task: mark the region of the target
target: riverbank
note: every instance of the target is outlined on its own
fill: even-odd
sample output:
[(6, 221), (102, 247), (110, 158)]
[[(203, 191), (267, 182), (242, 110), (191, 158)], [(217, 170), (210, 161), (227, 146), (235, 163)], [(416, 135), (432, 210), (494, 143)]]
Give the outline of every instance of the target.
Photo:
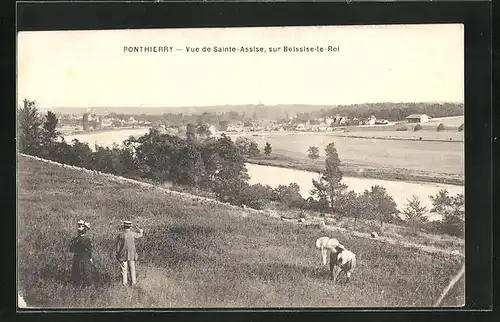
[(100, 134), (108, 132), (117, 132), (121, 131), (138, 130), (147, 130), (151, 127), (149, 126), (132, 126), (128, 127), (108, 128), (97, 129), (90, 131), (77, 130), (71, 131), (64, 131), (63, 135), (64, 137), (69, 136), (76, 136), (85, 135)]
[[(464, 177), (456, 174), (446, 174), (398, 168), (390, 168), (368, 167), (343, 162), (340, 167), (341, 170), (345, 176), (376, 179), (396, 181), (405, 181), (424, 182), (457, 185), (465, 185)], [(285, 168), (313, 172), (318, 173), (324, 170), (324, 160), (313, 160), (287, 156), (275, 153), (268, 156), (262, 155), (247, 158), (247, 163)]]
[(218, 136), (223, 133), (225, 133), (230, 136), (239, 137), (239, 136), (254, 137), (287, 136), (300, 135), (321, 135), (344, 138), (388, 140), (399, 141), (441, 142), (464, 142), (464, 134), (456, 131), (449, 131), (439, 132), (426, 130), (417, 132), (411, 131), (398, 131), (391, 127), (382, 125), (379, 127), (387, 127), (385, 128), (375, 128), (372, 126), (366, 128), (358, 127), (347, 127), (329, 131), (269, 131), (247, 132), (217, 132), (213, 135)]

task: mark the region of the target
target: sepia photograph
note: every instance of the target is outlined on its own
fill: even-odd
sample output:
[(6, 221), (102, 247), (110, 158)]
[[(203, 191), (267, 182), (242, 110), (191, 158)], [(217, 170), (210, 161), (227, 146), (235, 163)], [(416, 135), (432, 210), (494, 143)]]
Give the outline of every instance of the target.
[(30, 31), (17, 33), (17, 290), (19, 309), (82, 308), (123, 309), (238, 308), (400, 308), (464, 307), (465, 303), (464, 27), (463, 23), (371, 25)]

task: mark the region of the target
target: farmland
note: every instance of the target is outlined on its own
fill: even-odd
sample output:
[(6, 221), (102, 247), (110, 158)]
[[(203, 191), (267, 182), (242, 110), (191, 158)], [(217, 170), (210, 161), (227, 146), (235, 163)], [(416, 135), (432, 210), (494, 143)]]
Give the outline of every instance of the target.
[[(93, 176), (19, 156), (18, 229), (18, 262), (19, 284), (26, 302), (34, 307), (156, 307), (161, 308), (184, 307), (326, 307), (430, 306), (450, 279), (461, 267), (460, 259), (446, 255), (429, 254), (418, 250), (356, 237), (345, 232), (338, 232), (334, 236), (359, 255), (358, 266), (351, 283), (345, 286), (336, 285), (327, 279), (324, 270), (318, 266), (320, 256), (314, 246), (315, 239), (325, 233), (314, 227), (301, 227), (273, 220), (265, 215), (173, 195), (154, 188), (145, 188), (129, 183), (120, 183), (101, 176)], [(95, 261), (101, 273), (100, 285), (89, 289), (76, 290), (68, 282), (71, 258), (67, 247), (79, 218), (92, 223), (90, 235), (96, 248)], [(112, 256), (112, 242), (122, 219), (131, 219), (145, 229), (145, 237), (138, 242), (139, 260), (138, 266), (139, 282), (136, 288), (123, 288), (118, 281), (118, 267)], [(443, 303), (446, 307), (463, 305), (463, 283), (458, 283)]]
[(328, 143), (334, 142), (343, 164), (347, 166), (358, 167), (402, 169), (460, 175), (464, 175), (464, 144), (460, 142), (427, 142), (399, 140), (357, 139), (358, 138), (337, 137), (330, 135), (306, 135), (299, 134), (295, 135), (270, 135), (259, 137), (252, 137), (262, 148), (267, 141), (273, 146), (273, 154), (295, 159), (307, 159), (307, 150), (309, 146), (317, 146), (320, 151), (319, 161), (324, 160), (324, 149)]
[[(441, 141), (464, 142), (464, 131), (458, 131), (460, 125), (464, 124), (464, 116), (458, 116), (456, 117), (451, 117), (431, 119), (429, 122), (420, 124), (422, 130), (414, 131), (415, 123), (400, 122), (396, 124), (386, 125), (360, 126), (354, 127), (350, 127), (337, 135), (349, 137), (359, 137), (385, 139), (399, 139), (428, 140)], [(437, 126), (442, 123), (445, 127), (443, 131), (437, 131)], [(408, 129), (405, 132), (400, 130), (404, 128)]]
[[(272, 153), (268, 156), (261, 155), (250, 158), (249, 162), (262, 165), (274, 166), (316, 172), (320, 171), (324, 165), (324, 149), (329, 143), (334, 142), (342, 162), (341, 168), (345, 175), (350, 176), (392, 180), (417, 181), (463, 185), (464, 181), (464, 133), (457, 131), (458, 126), (463, 123), (463, 117), (452, 117), (433, 120), (432, 122), (422, 124), (422, 130), (415, 132), (411, 129), (416, 125), (408, 123), (384, 126), (365, 126), (349, 127), (343, 130), (327, 133), (276, 133), (268, 134), (264, 133), (245, 135), (256, 141), (261, 148), (268, 141), (272, 146)], [(308, 159), (307, 151), (310, 146), (315, 146), (319, 148), (319, 158), (315, 160)], [(445, 130), (439, 132), (435, 129), (439, 123), (445, 124)], [(399, 131), (395, 129), (406, 127), (409, 131)], [(237, 134), (233, 138), (241, 135)]]

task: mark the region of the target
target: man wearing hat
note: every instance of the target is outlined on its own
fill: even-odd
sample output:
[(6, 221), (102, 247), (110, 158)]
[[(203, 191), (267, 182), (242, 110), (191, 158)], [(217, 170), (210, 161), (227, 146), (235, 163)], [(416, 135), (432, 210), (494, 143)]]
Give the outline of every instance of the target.
[(132, 221), (123, 221), (123, 231), (121, 231), (117, 237), (116, 242), (116, 257), (119, 262), (122, 276), (122, 285), (128, 285), (128, 274), (130, 270), (131, 281), (130, 281), (133, 286), (136, 282), (135, 263), (137, 261), (138, 257), (136, 250), (135, 243), (135, 239), (143, 236), (143, 230), (139, 228), (135, 229), (138, 231), (132, 231)]

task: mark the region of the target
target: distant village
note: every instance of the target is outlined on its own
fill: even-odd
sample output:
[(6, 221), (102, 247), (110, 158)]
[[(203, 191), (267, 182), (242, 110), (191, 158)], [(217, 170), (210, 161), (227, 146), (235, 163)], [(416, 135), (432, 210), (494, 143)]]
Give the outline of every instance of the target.
[(152, 122), (141, 120), (136, 120), (132, 115), (126, 119), (109, 116), (104, 116), (91, 113), (84, 113), (83, 115), (63, 114), (58, 115), (58, 119), (59, 131), (63, 132), (90, 132), (122, 128), (145, 127), (151, 126)]
[[(378, 119), (373, 115), (365, 119), (352, 118), (338, 114), (332, 117), (317, 118), (305, 121), (298, 120), (296, 115), (280, 121), (270, 120), (253, 120), (244, 122), (240, 121), (229, 123), (227, 121), (225, 125), (205, 123), (204, 125), (205, 131), (209, 131), (213, 133), (220, 131), (237, 133), (242, 132), (280, 132), (289, 131), (322, 132), (330, 131), (334, 128), (340, 128), (348, 126), (359, 126), (390, 125), (395, 123), (384, 119)], [(168, 124), (159, 120), (144, 120), (144, 115), (140, 121), (132, 116), (121, 116), (119, 117), (111, 115), (103, 116), (89, 112), (82, 115), (73, 115), (63, 114), (58, 116), (59, 122), (59, 130), (64, 133), (87, 132), (91, 132), (118, 129), (123, 128), (148, 127), (153, 128), (163, 133), (174, 134), (186, 132), (186, 125), (174, 124)], [(413, 114), (406, 117), (406, 121), (410, 123), (427, 123), (432, 118), (424, 114)]]

